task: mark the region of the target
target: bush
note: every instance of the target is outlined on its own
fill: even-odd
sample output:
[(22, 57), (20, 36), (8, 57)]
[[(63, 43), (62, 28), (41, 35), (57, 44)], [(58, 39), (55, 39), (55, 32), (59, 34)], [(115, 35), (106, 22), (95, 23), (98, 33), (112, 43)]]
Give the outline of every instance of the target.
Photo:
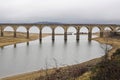
[(120, 74), (119, 76), (120, 72), (120, 49), (116, 50), (116, 51), (113, 56), (113, 58), (114, 59), (110, 60), (103, 61), (98, 64), (93, 68), (92, 69), (93, 76), (91, 76), (91, 80), (120, 80)]
[(115, 53), (114, 52), (113, 57), (117, 55), (120, 55), (120, 49), (117, 49)]

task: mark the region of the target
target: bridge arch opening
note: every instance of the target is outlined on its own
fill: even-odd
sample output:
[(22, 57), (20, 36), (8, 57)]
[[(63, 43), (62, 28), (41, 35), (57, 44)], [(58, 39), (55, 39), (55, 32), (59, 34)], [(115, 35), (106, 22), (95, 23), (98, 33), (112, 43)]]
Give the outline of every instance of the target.
[(27, 29), (23, 26), (19, 26), (16, 30), (17, 34), (16, 32), (16, 36), (22, 38), (26, 38), (27, 33), (26, 35)]
[(88, 39), (88, 34), (89, 30), (86, 26), (82, 26), (79, 31), (80, 37), (80, 39)]
[[(69, 36), (73, 35), (76, 35), (77, 31), (75, 27), (73, 26), (69, 26), (67, 30), (68, 39), (73, 38)], [(74, 36), (75, 38), (77, 37), (75, 36)]]
[(104, 28), (104, 32), (107, 31), (112, 31), (112, 28), (107, 26)]
[(52, 28), (49, 26), (44, 26), (42, 29), (42, 37), (47, 36), (51, 36), (52, 34)]
[(104, 37), (107, 37), (111, 34), (109, 33), (113, 31), (112, 28), (107, 26), (107, 27), (104, 28)]
[(31, 28), (30, 26), (29, 32), (32, 33), (39, 33), (39, 28), (36, 26), (32, 26)]
[(38, 38), (39, 36), (38, 35), (40, 31), (38, 27), (37, 26), (33, 26), (31, 27), (30, 27), (29, 31), (31, 39), (32, 38)]
[(6, 26), (3, 30), (4, 36), (6, 36), (13, 37), (14, 35), (14, 28), (11, 26)]
[(96, 37), (100, 37), (100, 28), (96, 26), (92, 28), (92, 38)]
[[(63, 38), (64, 34), (64, 28), (60, 26), (57, 26), (55, 29), (55, 36), (61, 36), (63, 40), (64, 36)], [(55, 38), (56, 40), (56, 37)]]
[(120, 32), (120, 27), (118, 27), (114, 30), (117, 32)]

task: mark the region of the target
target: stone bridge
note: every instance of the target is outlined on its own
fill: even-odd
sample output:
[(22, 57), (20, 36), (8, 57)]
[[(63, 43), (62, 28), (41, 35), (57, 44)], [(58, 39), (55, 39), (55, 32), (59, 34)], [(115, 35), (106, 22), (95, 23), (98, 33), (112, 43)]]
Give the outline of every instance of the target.
[(69, 27), (74, 27), (76, 31), (76, 40), (79, 40), (80, 30), (82, 27), (86, 27), (88, 30), (88, 40), (91, 40), (92, 36), (92, 31), (94, 27), (95, 27), (99, 28), (100, 32), (100, 37), (102, 37), (105, 35), (103, 33), (105, 32), (105, 28), (107, 27), (111, 29), (111, 32), (117, 32), (117, 30), (120, 30), (120, 25), (112, 24), (0, 24), (1, 37), (5, 36), (4, 35), (4, 32), (5, 28), (9, 26), (13, 28), (14, 33), (14, 37), (18, 36), (16, 35), (17, 29), (21, 26), (25, 27), (26, 31), (26, 38), (29, 38), (29, 31), (32, 26), (33, 28), (33, 26), (38, 28), (39, 32), (39, 39), (42, 40), (42, 29), (46, 26), (50, 27), (52, 31), (51, 35), (52, 33), (52, 40), (56, 39), (55, 38), (55, 30), (58, 26), (63, 28), (64, 30), (64, 40), (67, 40), (67, 34), (68, 36), (67, 31)]

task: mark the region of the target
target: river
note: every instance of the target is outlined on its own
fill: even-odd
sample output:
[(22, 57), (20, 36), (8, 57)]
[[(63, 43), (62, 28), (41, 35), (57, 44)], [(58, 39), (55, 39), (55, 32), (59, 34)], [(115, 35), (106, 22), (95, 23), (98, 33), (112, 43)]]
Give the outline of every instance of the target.
[(100, 57), (104, 55), (104, 51), (101, 47), (101, 44), (93, 40), (90, 43), (87, 39), (87, 36), (85, 35), (81, 35), (80, 40), (78, 43), (76, 40), (76, 36), (72, 35), (69, 35), (68, 38), (67, 42), (64, 42), (64, 37), (62, 36), (58, 36), (54, 37), (56, 38), (55, 42), (52, 42), (51, 37), (51, 36), (43, 38), (42, 43), (39, 42), (39, 40), (37, 40), (29, 42), (29, 45), (25, 44), (27, 43), (22, 43), (16, 44), (16, 47), (14, 47), (14, 45), (5, 46), (4, 48), (0, 48), (0, 78), (14, 75), (24, 73), (38, 70), (43, 69), (45, 69), (47, 64), (48, 69), (49, 68), (52, 68), (56, 66), (56, 62), (58, 67), (63, 66), (76, 64), (84, 62), (95, 58)]

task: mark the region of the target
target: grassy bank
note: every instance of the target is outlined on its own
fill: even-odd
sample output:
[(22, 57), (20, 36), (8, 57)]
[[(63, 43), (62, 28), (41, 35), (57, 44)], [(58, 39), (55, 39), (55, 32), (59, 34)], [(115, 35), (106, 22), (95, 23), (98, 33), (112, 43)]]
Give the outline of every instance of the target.
[(104, 38), (96, 38), (92, 39), (95, 40), (103, 44), (108, 44), (112, 46), (112, 48), (113, 49), (109, 50), (108, 55), (109, 59), (110, 59), (114, 52), (119, 48), (120, 48), (120, 38), (107, 38), (107, 42)]
[(120, 49), (117, 49), (116, 51), (112, 56), (111, 60), (108, 59), (101, 62), (95, 66), (91, 69), (92, 74), (90, 78), (92, 79), (90, 80), (120, 80), (120, 75), (119, 77), (120, 71)]
[(109, 59), (105, 60), (101, 61), (101, 62), (94, 66), (88, 71), (78, 78), (75, 80), (120, 80), (120, 75), (119, 77), (120, 71), (120, 49), (117, 49), (115, 53), (112, 53), (114, 54), (110, 57), (112, 57), (110, 61)]
[[(106, 40), (103, 38), (94, 38), (94, 40), (98, 41), (98, 42), (111, 45), (113, 47), (108, 53), (108, 59), (105, 59), (104, 61), (104, 59), (95, 65), (96, 66), (91, 67), (91, 69), (83, 74), (83, 75), (75, 79), (78, 80), (119, 80), (120, 78), (119, 76), (120, 72), (120, 39), (112, 38), (108, 38), (108, 39), (107, 43)], [(101, 60), (103, 58), (102, 56)]]
[[(4, 32), (4, 37), (0, 37), (0, 47), (9, 45), (19, 43), (26, 42), (38, 39), (39, 37), (40, 36), (36, 33), (30, 33), (30, 37), (28, 40), (26, 37), (26, 33), (18, 32), (17, 33), (17, 37), (16, 38), (12, 37), (14, 36), (13, 32)], [(49, 36), (47, 34), (43, 34), (42, 37), (44, 37)]]

